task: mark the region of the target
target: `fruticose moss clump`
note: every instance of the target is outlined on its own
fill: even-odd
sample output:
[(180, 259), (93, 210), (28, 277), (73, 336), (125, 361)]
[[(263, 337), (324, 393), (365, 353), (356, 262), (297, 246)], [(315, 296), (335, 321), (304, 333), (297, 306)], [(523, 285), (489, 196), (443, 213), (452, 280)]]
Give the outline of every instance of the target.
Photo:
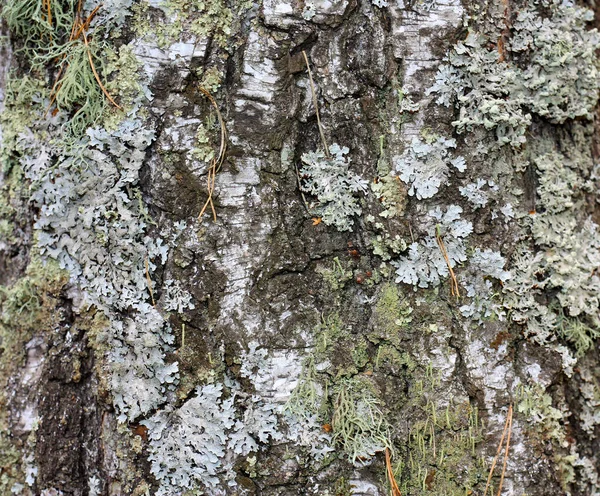
[(351, 463), (359, 466), (370, 461), (375, 454), (391, 447), (390, 434), (390, 429), (383, 410), (383, 404), (370, 380), (364, 376), (357, 376), (352, 378), (343, 380), (334, 387), (333, 411), (331, 422), (333, 437), (333, 441), (339, 443)]
[(2, 15), (20, 47), (16, 52), (23, 55), (35, 78), (40, 79), (49, 90), (48, 101), (43, 102), (46, 113), (64, 112), (70, 116), (65, 125), (76, 135), (81, 135), (88, 126), (98, 123), (105, 111), (108, 96), (104, 86), (109, 76), (104, 55), (110, 45), (105, 39), (106, 31), (115, 26), (110, 23), (110, 16), (98, 15), (105, 20), (101, 22), (95, 19), (97, 11), (86, 11), (75, 1), (46, 3), (35, 0), (20, 0), (6, 4), (2, 10)]

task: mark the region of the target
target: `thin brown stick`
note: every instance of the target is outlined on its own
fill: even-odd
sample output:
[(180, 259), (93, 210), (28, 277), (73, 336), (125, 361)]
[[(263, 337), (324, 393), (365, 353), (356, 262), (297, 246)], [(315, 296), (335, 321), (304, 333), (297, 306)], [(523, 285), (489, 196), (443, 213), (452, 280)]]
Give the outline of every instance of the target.
[(503, 465), (499, 487), (497, 494), (497, 496), (501, 495), (506, 468), (509, 452), (510, 443), (512, 427), (513, 408), (511, 403), (508, 410), (507, 419), (509, 420), (508, 429), (508, 433), (506, 445), (503, 462)]
[[(50, 27), (52, 28), (52, 19), (51, 4), (51, 0), (44, 0), (43, 3), (47, 11), (47, 20)], [(52, 35), (50, 32), (50, 40), (52, 40)]]
[(85, 30), (83, 30), (82, 33), (84, 42), (86, 46), (87, 50), (88, 59), (92, 70), (97, 81), (102, 91), (110, 102), (116, 107), (120, 110), (123, 110), (113, 99), (106, 89), (102, 83), (100, 78), (97, 72), (93, 62), (92, 55), (87, 38)]
[(145, 272), (147, 283), (151, 298), (152, 305), (155, 307), (156, 306), (153, 294), (152, 285), (152, 283), (149, 272), (149, 265), (148, 256), (146, 256), (145, 259)]
[(57, 75), (56, 80), (51, 90), (50, 95), (50, 102), (46, 110), (45, 117), (46, 117), (55, 100), (56, 100), (56, 96), (58, 92), (60, 89), (61, 83), (61, 79), (60, 79), (64, 66), (62, 64)]
[(315, 108), (316, 115), (318, 127), (320, 135), (324, 148), (325, 157), (330, 158), (329, 149), (326, 140), (322, 124), (321, 123), (317, 100), (315, 87), (310, 66), (306, 52), (302, 51), (304, 57), (308, 72), (313, 104)]
[(89, 26), (93, 18), (102, 6), (102, 4), (98, 4), (92, 11), (88, 16), (85, 21), (81, 22), (80, 20), (77, 30), (73, 33), (72, 31), (72, 40), (79, 38), (83, 33), (89, 29)]
[(452, 296), (460, 297), (460, 294), (458, 282), (450, 262), (445, 245), (439, 232), (436, 228), (436, 239), (441, 252), (447, 265), (451, 278), (451, 292)]
[(392, 492), (392, 496), (402, 496), (399, 488), (394, 476), (392, 467), (391, 462), (391, 456), (390, 449), (386, 447), (385, 451), (386, 467), (387, 474), (390, 484)]
[(509, 422), (512, 422), (512, 405), (509, 407), (510, 419), (509, 421), (509, 415), (507, 415), (504, 428), (497, 450), (492, 463), (484, 491), (483, 496), (486, 496), (493, 474), (498, 458), (502, 450), (504, 442), (505, 437), (507, 433), (509, 425)]
[(81, 22), (81, 13), (83, 5), (83, 4), (82, 0), (79, 0), (78, 3), (74, 22), (71, 31), (69, 39), (69, 41), (73, 41), (75, 38), (75, 32)]
[(213, 214), (213, 221), (217, 220), (216, 212), (213, 200), (213, 196), (215, 188), (216, 174), (220, 169), (225, 158), (227, 146), (227, 132), (224, 120), (220, 111), (217, 103), (213, 96), (204, 87), (199, 87), (199, 89), (209, 100), (216, 111), (221, 130), (219, 152), (216, 158), (213, 158), (208, 174), (207, 181), (208, 197), (198, 217), (199, 220), (203, 215), (208, 207), (209, 205)]

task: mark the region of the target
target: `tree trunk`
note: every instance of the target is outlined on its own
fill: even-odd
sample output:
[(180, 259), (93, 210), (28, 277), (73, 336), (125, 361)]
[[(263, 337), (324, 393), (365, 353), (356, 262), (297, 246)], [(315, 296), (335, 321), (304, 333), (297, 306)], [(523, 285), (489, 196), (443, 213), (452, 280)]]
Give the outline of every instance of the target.
[(106, 0), (100, 5), (72, 0), (5, 0), (2, 11), (4, 38), (1, 61), (0, 294), (0, 494), (49, 495), (515, 495), (600, 495), (600, 272), (597, 117), (599, 37), (589, 8), (555, 0), (480, 3), (469, 0), (370, 0), (156, 1)]

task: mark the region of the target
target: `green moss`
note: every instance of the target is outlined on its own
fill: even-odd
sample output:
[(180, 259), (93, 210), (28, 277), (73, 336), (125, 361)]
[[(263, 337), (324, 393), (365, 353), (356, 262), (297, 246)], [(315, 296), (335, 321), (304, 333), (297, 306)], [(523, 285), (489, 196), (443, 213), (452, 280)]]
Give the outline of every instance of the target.
[(439, 406), (439, 394), (440, 380), (433, 368), (429, 365), (419, 379), (415, 378), (409, 391), (409, 398), (406, 407), (414, 420), (410, 425), (407, 439), (400, 441), (393, 472), (403, 493), (418, 496), (462, 496), (473, 493), (480, 483), (485, 483), (488, 471), (484, 461), (478, 454), (478, 447), (483, 441), (483, 426), (476, 409), (467, 401), (449, 399), (445, 406)]
[(43, 264), (40, 260), (34, 257), (28, 267), (25, 275), (10, 287), (0, 286), (0, 494), (11, 494), (11, 487), (17, 482), (23, 482), (24, 476), (20, 466), (22, 449), (15, 446), (15, 439), (10, 436), (8, 419), (6, 391), (10, 390), (7, 384), (9, 380), (23, 364), (25, 357), (25, 345), (35, 333), (51, 331), (60, 322), (59, 296), (64, 286), (68, 281), (68, 275), (54, 263)]
[(320, 274), (333, 291), (337, 291), (343, 288), (347, 282), (353, 278), (353, 273), (347, 262), (341, 262), (338, 257), (335, 257), (332, 262), (330, 267), (320, 266), (315, 271)]

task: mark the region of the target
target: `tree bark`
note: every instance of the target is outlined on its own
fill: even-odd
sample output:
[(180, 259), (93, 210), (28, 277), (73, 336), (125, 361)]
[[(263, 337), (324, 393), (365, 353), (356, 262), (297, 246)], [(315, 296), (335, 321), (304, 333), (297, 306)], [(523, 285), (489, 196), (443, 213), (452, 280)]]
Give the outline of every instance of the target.
[(2, 166), (0, 180), (0, 494), (49, 495), (501, 495), (600, 495), (600, 305), (597, 111), (599, 38), (590, 8), (550, 0), (483, 4), (467, 0), (376, 0), (150, 1), (108, 0), (97, 8), (94, 2), (5, 0), (2, 11), (4, 40), (0, 62)]

